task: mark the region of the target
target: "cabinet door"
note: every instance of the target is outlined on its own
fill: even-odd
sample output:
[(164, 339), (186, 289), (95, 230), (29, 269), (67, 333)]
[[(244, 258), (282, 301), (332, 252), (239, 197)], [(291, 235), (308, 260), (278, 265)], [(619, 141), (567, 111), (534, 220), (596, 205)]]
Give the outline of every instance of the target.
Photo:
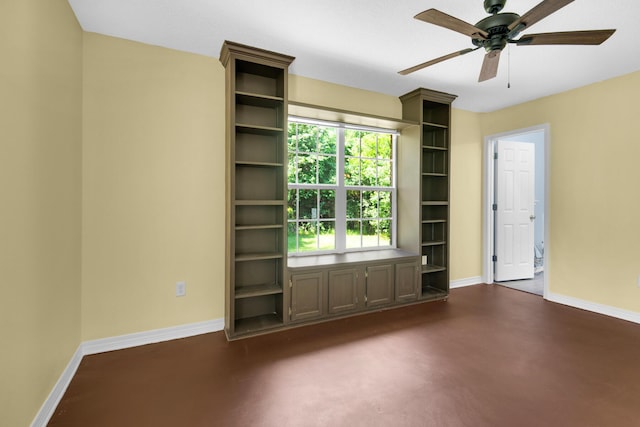
[(291, 321), (315, 318), (323, 315), (323, 272), (314, 272), (305, 274), (295, 274), (291, 275)]
[(386, 265), (368, 266), (366, 270), (366, 303), (367, 307), (389, 304), (393, 301), (393, 292), (394, 284), (393, 265), (391, 264)]
[(395, 297), (396, 301), (409, 301), (418, 299), (419, 268), (418, 263), (416, 260), (415, 262), (401, 263), (396, 264), (395, 279)]
[(352, 269), (334, 270), (329, 272), (328, 296), (329, 304), (329, 313), (335, 314), (345, 312), (353, 311), (357, 309), (358, 301), (357, 295), (358, 273), (358, 269)]

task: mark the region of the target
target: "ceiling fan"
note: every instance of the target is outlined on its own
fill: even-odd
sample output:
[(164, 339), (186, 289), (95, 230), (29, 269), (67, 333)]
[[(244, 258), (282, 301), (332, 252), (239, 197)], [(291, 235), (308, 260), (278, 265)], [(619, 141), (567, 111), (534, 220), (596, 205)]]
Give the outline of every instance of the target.
[(507, 0), (484, 0), (485, 11), (492, 15), (473, 25), (435, 9), (430, 9), (418, 14), (413, 18), (461, 33), (470, 37), (475, 48), (467, 48), (420, 64), (401, 71), (398, 74), (405, 75), (449, 59), (457, 57), (482, 48), (486, 50), (478, 82), (491, 79), (496, 76), (501, 52), (509, 42), (520, 46), (537, 45), (599, 45), (608, 39), (616, 30), (612, 29), (545, 33), (524, 35), (520, 38), (516, 39), (522, 31), (527, 30), (534, 24), (575, 0), (544, 0), (522, 16), (515, 13), (500, 13)]

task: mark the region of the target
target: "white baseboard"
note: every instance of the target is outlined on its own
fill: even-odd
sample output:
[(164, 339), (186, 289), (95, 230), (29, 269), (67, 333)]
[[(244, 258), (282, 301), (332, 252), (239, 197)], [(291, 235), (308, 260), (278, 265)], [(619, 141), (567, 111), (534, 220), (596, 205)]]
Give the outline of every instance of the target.
[(460, 288), (463, 287), (475, 285), (484, 283), (481, 276), (475, 276), (477, 277), (473, 277), (462, 279), (461, 279), (450, 281), (450, 289)]
[(546, 300), (553, 302), (608, 316), (640, 324), (640, 313), (636, 312), (596, 303), (568, 296), (549, 292), (546, 296)]
[(216, 319), (214, 320), (206, 321), (147, 331), (83, 342), (81, 345), (83, 349), (82, 355), (88, 355), (138, 346), (188, 337), (213, 332), (224, 330), (224, 319)]
[(30, 427), (45, 427), (53, 414), (78, 368), (83, 356), (102, 352), (111, 351), (188, 337), (207, 333), (220, 331), (224, 329), (224, 318), (153, 330), (107, 338), (82, 342), (74, 354), (33, 421)]
[(49, 421), (77, 370), (83, 357), (82, 350), (82, 346), (81, 344), (75, 352), (45, 401), (31, 424), (31, 427), (43, 427), (47, 425)]

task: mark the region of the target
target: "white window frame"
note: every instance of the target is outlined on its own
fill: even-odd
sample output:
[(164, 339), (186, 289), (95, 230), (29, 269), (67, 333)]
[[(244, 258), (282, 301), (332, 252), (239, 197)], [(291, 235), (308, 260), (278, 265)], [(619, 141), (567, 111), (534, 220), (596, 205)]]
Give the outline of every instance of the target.
[[(335, 234), (336, 238), (335, 249), (299, 252), (288, 252), (288, 257), (294, 257), (324, 254), (337, 254), (349, 252), (359, 252), (385, 250), (397, 248), (397, 148), (399, 132), (397, 130), (353, 125), (340, 122), (327, 121), (294, 116), (288, 116), (287, 129), (290, 122), (302, 123), (312, 125), (337, 128), (336, 155), (337, 159), (336, 174), (336, 184), (297, 184), (287, 183), (287, 191), (294, 189), (303, 190), (307, 189), (314, 190), (334, 190), (336, 195), (335, 206)], [(391, 187), (371, 186), (360, 186), (346, 185), (344, 176), (345, 164), (344, 145), (345, 141), (344, 134), (345, 129), (388, 134), (392, 135), (392, 178)], [(346, 216), (347, 210), (346, 196), (348, 190), (365, 191), (389, 191), (391, 195), (391, 241), (389, 246), (375, 246), (352, 248), (346, 248), (346, 228), (347, 220)], [(296, 211), (299, 216), (299, 198)], [(290, 221), (287, 219), (287, 229)], [(319, 218), (313, 221), (321, 221)]]

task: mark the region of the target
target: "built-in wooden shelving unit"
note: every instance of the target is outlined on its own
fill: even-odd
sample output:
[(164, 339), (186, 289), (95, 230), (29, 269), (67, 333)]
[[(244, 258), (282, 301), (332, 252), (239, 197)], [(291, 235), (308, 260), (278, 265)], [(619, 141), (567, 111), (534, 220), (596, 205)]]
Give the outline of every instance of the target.
[[(400, 97), (403, 107), (403, 120), (420, 122), (419, 130), (411, 130), (404, 135), (401, 144), (404, 158), (408, 162), (414, 161), (418, 171), (416, 176), (413, 168), (406, 168), (399, 179), (409, 183), (398, 191), (409, 208), (418, 210), (417, 216), (412, 209), (404, 217), (405, 223), (400, 225), (405, 231), (401, 235), (401, 243), (409, 249), (417, 249), (422, 257), (421, 282), (419, 299), (438, 299), (446, 297), (449, 291), (449, 265), (450, 171), (450, 142), (451, 104), (457, 96), (421, 88)], [(416, 234), (411, 232), (413, 225), (416, 221), (419, 232), (415, 241)], [(413, 195), (417, 196), (418, 204), (415, 208), (408, 206), (413, 203)]]
[(227, 105), (226, 156), (228, 167), (226, 183), (226, 241), (227, 245), (225, 330), (229, 338), (283, 326), (289, 320), (284, 310), (288, 300), (288, 287), (284, 286), (287, 260), (286, 209), (286, 168), (287, 88), (288, 66), (295, 58), (231, 42), (224, 42), (219, 59), (226, 69), (226, 101)]

